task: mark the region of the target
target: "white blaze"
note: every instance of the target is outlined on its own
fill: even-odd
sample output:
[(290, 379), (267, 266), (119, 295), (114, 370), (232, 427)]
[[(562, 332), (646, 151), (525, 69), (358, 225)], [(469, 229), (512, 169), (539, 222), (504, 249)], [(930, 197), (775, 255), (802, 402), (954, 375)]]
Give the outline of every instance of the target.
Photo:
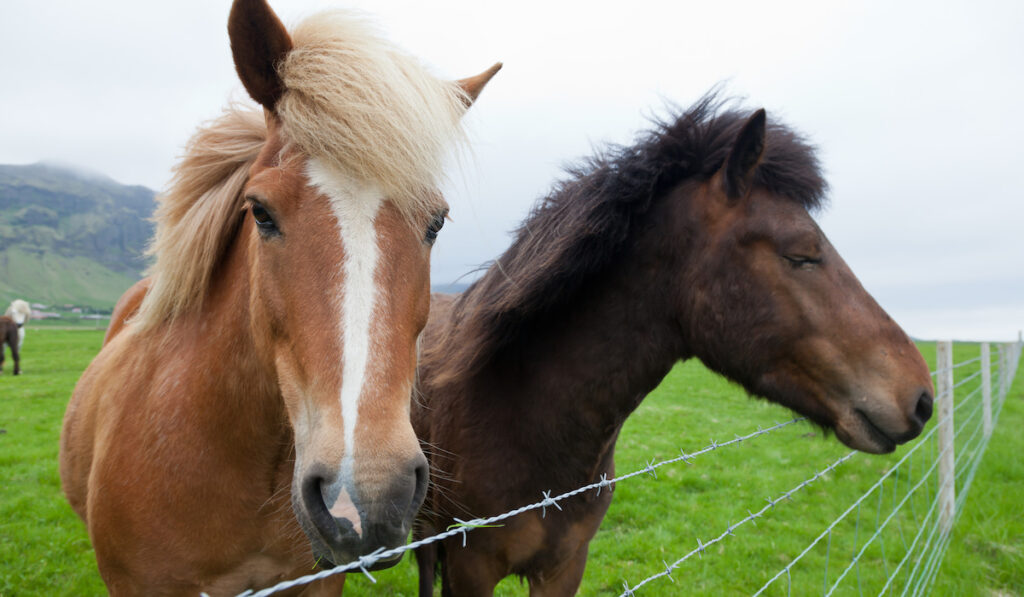
[[(359, 404), (363, 389), (372, 346), (370, 335), (371, 324), (378, 293), (375, 282), (376, 266), (379, 252), (375, 227), (375, 218), (383, 199), (378, 190), (361, 186), (343, 176), (333, 173), (313, 158), (306, 169), (309, 182), (328, 197), (337, 222), (343, 250), (345, 254), (343, 266), (343, 286), (339, 289), (341, 296), (340, 331), (342, 339), (342, 381), (339, 399), (343, 421), (345, 452), (339, 477), (341, 483), (352, 478), (352, 460), (354, 448), (354, 434), (358, 418)], [(338, 497), (348, 499), (348, 493), (343, 491)]]

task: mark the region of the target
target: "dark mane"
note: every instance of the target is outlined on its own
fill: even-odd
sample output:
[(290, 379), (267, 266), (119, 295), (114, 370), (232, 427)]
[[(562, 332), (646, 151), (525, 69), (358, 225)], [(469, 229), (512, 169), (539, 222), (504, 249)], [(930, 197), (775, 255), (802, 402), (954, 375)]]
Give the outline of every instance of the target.
[[(607, 266), (631, 236), (633, 225), (659, 197), (685, 180), (707, 180), (720, 168), (750, 112), (726, 107), (730, 103), (711, 91), (687, 110), (672, 109), (668, 118), (653, 121), (651, 129), (640, 134), (632, 146), (611, 146), (567, 170), (569, 177), (556, 185), (534, 208), (517, 231), (512, 246), (492, 264), (486, 274), (456, 299), (446, 325), (421, 356), (425, 365), (435, 369), (434, 379), (437, 385), (475, 371), (503, 348), (513, 345), (537, 318), (572, 300), (584, 282)], [(827, 189), (813, 148), (800, 134), (777, 122), (768, 122), (765, 150), (755, 176), (755, 185), (814, 210), (821, 206)], [(448, 340), (458, 328), (460, 341), (450, 346)]]

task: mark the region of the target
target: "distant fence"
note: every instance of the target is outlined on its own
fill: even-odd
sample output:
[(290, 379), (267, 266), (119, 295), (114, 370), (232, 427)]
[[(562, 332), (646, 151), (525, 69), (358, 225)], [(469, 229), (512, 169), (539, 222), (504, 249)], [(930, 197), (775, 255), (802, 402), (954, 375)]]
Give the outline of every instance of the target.
[[(928, 429), (896, 463), (760, 588), (752, 588), (752, 594), (809, 594), (811, 588), (825, 596), (852, 593), (923, 595), (932, 584), (992, 432), (995, 427), (1021, 355), (1022, 343), (980, 344), (980, 356), (953, 364), (952, 342), (938, 342), (937, 349), (935, 415)], [(531, 510), (540, 510), (543, 516), (556, 515), (561, 502), (590, 491), (601, 492), (610, 485), (643, 475), (656, 476), (658, 469), (757, 438), (805, 419), (798, 418), (743, 435), (665, 460), (648, 462), (642, 469), (554, 496), (546, 491), (537, 502), (494, 517), (461, 521), (457, 528), (396, 548), (374, 552), (346, 565), (282, 583), (260, 591), (242, 593), (247, 597), (263, 597), (342, 572), (360, 572), (373, 580), (368, 570), (377, 560), (385, 560), (427, 544), (465, 534)], [(723, 525), (721, 533), (705, 542), (695, 538), (696, 547), (671, 563), (665, 562), (663, 570), (632, 584), (624, 582), (621, 597), (637, 597), (649, 586), (667, 577), (688, 559), (705, 554), (708, 547), (731, 538), (736, 530), (781, 508), (790, 498), (858, 454), (849, 452), (793, 487), (767, 499), (765, 506), (730, 524)], [(871, 567), (860, 565), (870, 557)]]

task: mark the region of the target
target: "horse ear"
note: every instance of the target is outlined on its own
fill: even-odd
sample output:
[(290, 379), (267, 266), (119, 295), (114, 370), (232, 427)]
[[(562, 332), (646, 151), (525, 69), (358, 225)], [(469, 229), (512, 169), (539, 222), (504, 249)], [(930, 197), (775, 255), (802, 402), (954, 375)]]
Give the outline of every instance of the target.
[(766, 114), (764, 109), (759, 109), (746, 122), (738, 135), (727, 159), (724, 175), (724, 191), (729, 199), (738, 199), (747, 193), (751, 185), (756, 167), (761, 158), (764, 149), (766, 129)]
[(477, 75), (457, 81), (457, 83), (465, 93), (464, 104), (467, 109), (473, 104), (485, 86), (491, 79), (503, 66), (500, 61), (485, 71)]
[(272, 112), (284, 91), (284, 86), (277, 71), (278, 65), (292, 48), (292, 41), (284, 26), (265, 0), (234, 0), (230, 13), (228, 27), (231, 48), (236, 69), (241, 81), (252, 98)]

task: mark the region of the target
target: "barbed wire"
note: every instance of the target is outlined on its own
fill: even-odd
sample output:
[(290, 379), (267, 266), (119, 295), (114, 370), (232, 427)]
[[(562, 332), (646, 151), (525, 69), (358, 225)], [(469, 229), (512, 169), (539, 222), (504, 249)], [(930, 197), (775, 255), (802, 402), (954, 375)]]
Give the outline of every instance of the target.
[[(659, 461), (653, 459), (644, 467), (612, 479), (602, 475), (599, 481), (552, 497), (549, 491), (542, 492), (543, 500), (494, 516), (467, 520), (454, 519), (459, 524), (441, 533), (388, 550), (381, 548), (354, 561), (334, 568), (280, 583), (257, 592), (246, 591), (238, 597), (263, 597), (345, 572), (361, 572), (372, 582), (377, 582), (368, 570), (377, 562), (390, 559), (423, 546), (461, 535), (465, 546), (466, 534), (477, 528), (489, 526), (528, 511), (540, 510), (543, 518), (551, 507), (561, 511), (560, 502), (593, 490), (599, 493), (610, 485), (647, 474), (657, 479), (657, 468), (680, 462), (690, 463), (691, 459), (715, 450), (743, 442), (805, 420), (804, 416), (763, 428), (759, 425), (755, 432), (723, 442), (712, 439), (708, 446), (689, 454), (681, 449), (679, 456)], [(622, 597), (632, 597), (635, 591), (656, 579), (668, 576), (684, 562), (695, 555), (702, 556), (706, 549), (732, 535), (737, 528), (762, 516), (769, 510), (853, 457), (857, 452), (850, 452), (775, 499), (767, 498), (768, 504), (755, 513), (748, 510), (748, 516), (728, 526), (725, 531), (707, 543), (697, 539), (698, 546), (671, 564), (664, 562), (665, 569), (644, 579), (632, 587), (625, 581)], [(856, 508), (859, 518), (860, 504), (898, 470), (930, 438), (946, 419), (942, 418), (935, 423), (930, 431), (920, 438), (909, 451), (833, 522), (792, 561), (755, 593), (756, 597), (784, 574), (791, 579), (791, 569), (816, 545), (827, 536), (831, 547), (831, 531)], [(945, 448), (935, 457), (931, 466), (863, 546), (840, 575), (828, 594), (832, 592), (858, 562), (859, 558), (908, 500), (929, 478)], [(958, 401), (954, 400), (957, 389), (982, 375), (979, 369), (933, 400), (953, 399), (956, 403), (953, 410), (958, 411), (982, 391), (980, 386)], [(933, 577), (937, 569), (934, 552), (928, 562), (920, 558), (911, 573), (911, 578), (918, 576), (919, 581)], [(993, 388), (993, 407), (997, 401), (1000, 407), (1012, 380), (1016, 367), (1007, 362), (1009, 377), (999, 377), (999, 386)], [(965, 490), (970, 484), (984, 451), (984, 445), (974, 445), (970, 451), (972, 464), (965, 480)], [(999, 347), (988, 365), (1003, 373), (1003, 346)], [(930, 373), (934, 376), (952, 369), (958, 369), (981, 360), (980, 356)], [(887, 589), (912, 552), (911, 546), (886, 584)], [(937, 525), (933, 524), (924, 545), (925, 550), (932, 543)], [(959, 517), (961, 500), (965, 498), (966, 490), (957, 495), (955, 517)], [(918, 544), (926, 527), (922, 525), (910, 546)], [(980, 412), (980, 405), (960, 425), (965, 425)], [(940, 536), (935, 549), (948, 543), (948, 536)], [(924, 519), (929, 519), (938, 502), (936, 497)], [(1001, 408), (993, 408), (993, 429)], [(977, 434), (977, 429), (964, 443), (969, 446)], [(1020, 345), (1014, 344), (1013, 353), (1019, 357)], [(960, 434), (962, 427), (955, 431), (955, 436)], [(959, 473), (951, 482), (959, 481)], [(826, 588), (828, 578), (826, 557)]]
[(362, 572), (372, 583), (377, 582), (368, 570), (377, 562), (391, 559), (414, 549), (462, 534), (465, 546), (465, 534), (476, 528), (486, 527), (528, 511), (540, 509), (542, 517), (546, 517), (547, 508), (552, 507), (560, 510), (559, 502), (592, 490), (599, 492), (611, 485), (635, 477), (648, 474), (657, 479), (656, 470), (661, 467), (680, 462), (690, 463), (692, 459), (712, 451), (740, 443), (805, 420), (806, 416), (765, 427), (758, 425), (756, 431), (743, 436), (736, 435), (732, 440), (721, 442), (712, 439), (708, 446), (690, 453), (680, 450), (680, 456), (660, 461), (651, 460), (644, 468), (610, 479), (603, 473), (599, 481), (552, 497), (549, 491), (542, 492), (543, 500), (491, 517), (466, 520), (455, 519), (459, 526), (438, 534), (391, 549), (379, 549), (352, 562), (313, 574), (282, 582), (257, 592), (247, 591), (237, 597), (266, 597), (275, 593), (306, 584), (340, 573), (357, 571)]
[[(898, 470), (936, 431), (952, 415), (948, 415), (935, 423), (930, 431), (918, 440), (914, 447), (910, 450), (884, 475), (844, 512), (838, 517), (802, 552), (788, 565), (759, 589), (755, 596), (760, 594), (784, 574), (789, 578), (792, 567), (817, 544), (827, 536), (830, 540), (832, 530), (856, 508), (873, 493), (883, 485), (890, 475), (898, 474)], [(731, 535), (738, 526), (756, 518), (776, 503), (769, 500), (769, 506), (729, 526), (726, 531), (708, 543), (703, 543), (698, 539), (698, 547), (670, 565), (666, 563), (666, 570), (649, 576), (632, 587), (624, 583), (625, 590), (619, 597), (633, 597), (637, 589), (658, 578), (671, 577), (671, 573), (680, 564), (695, 554), (702, 554), (707, 547)], [(866, 550), (915, 492), (930, 479), (929, 475), (938, 467), (939, 457), (950, 448), (944, 448), (934, 459), (931, 466), (922, 475), (920, 480), (912, 487), (884, 521), (876, 527), (875, 533), (865, 541), (860, 551), (853, 558), (837, 579), (826, 595), (831, 595)], [(955, 389), (963, 386), (981, 375), (981, 370), (953, 385), (950, 391), (942, 394), (937, 399), (947, 399)], [(958, 411), (980, 394), (982, 388), (978, 387), (955, 404), (953, 411)], [(954, 433), (954, 437), (958, 436), (981, 411), (978, 405)], [(977, 426), (965, 443), (965, 447), (971, 443), (981, 426)], [(818, 473), (797, 487), (801, 488), (820, 477), (822, 473)], [(979, 357), (959, 364), (949, 369), (956, 369), (963, 365), (979, 361)], [(969, 472), (974, 472), (981, 457), (974, 459), (975, 466)], [(976, 447), (970, 451), (973, 456), (978, 450)], [(854, 454), (844, 455), (843, 461)], [(960, 477), (949, 480), (954, 484)], [(939, 501), (933, 500), (933, 509)], [(914, 542), (920, 539), (921, 530)], [(788, 497), (792, 490), (783, 495)], [(892, 575), (898, 574), (899, 568)], [(831, 465), (826, 471), (835, 467)]]

